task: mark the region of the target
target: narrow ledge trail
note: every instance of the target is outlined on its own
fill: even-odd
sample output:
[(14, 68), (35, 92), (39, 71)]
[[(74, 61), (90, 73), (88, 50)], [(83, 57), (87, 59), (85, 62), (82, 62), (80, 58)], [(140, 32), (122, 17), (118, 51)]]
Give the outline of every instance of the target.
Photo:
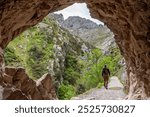
[(108, 89), (104, 89), (106, 88), (104, 86), (100, 88), (95, 88), (88, 91), (83, 94), (76, 96), (78, 97), (73, 97), (72, 100), (120, 100), (124, 99), (126, 95), (123, 90), (123, 86), (119, 79), (117, 78), (119, 77), (114, 76), (110, 78), (110, 81), (108, 85)]

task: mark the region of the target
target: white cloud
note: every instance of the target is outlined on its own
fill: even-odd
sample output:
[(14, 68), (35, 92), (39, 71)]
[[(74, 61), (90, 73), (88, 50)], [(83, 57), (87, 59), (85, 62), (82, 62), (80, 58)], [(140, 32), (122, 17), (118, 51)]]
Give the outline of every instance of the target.
[(89, 9), (88, 9), (86, 4), (84, 3), (76, 3), (60, 11), (54, 13), (60, 14), (61, 12), (66, 20), (69, 16), (80, 16), (80, 17), (88, 19), (93, 21), (97, 23), (98, 24), (103, 24), (103, 23), (96, 19), (91, 18), (89, 11)]

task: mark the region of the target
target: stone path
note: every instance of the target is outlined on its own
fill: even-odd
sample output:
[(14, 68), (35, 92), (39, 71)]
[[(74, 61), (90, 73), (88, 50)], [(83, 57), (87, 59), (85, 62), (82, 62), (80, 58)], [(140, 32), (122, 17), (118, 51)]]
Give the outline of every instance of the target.
[(108, 85), (108, 90), (107, 90), (103, 87), (99, 89), (100, 88), (96, 88), (92, 89), (89, 91), (76, 97), (73, 97), (72, 100), (118, 100), (123, 99), (126, 95), (123, 90), (123, 86), (119, 80), (116, 76), (114, 76), (110, 78), (110, 81)]

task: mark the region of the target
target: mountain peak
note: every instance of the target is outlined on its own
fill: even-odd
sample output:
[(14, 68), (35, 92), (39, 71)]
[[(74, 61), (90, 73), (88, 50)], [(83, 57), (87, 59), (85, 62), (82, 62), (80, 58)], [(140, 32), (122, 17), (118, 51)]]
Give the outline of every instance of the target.
[(60, 24), (60, 26), (66, 29), (72, 34), (79, 37), (86, 42), (87, 42), (96, 47), (102, 49), (104, 52), (108, 50), (109, 50), (110, 45), (115, 46), (114, 36), (112, 32), (110, 31), (106, 25), (101, 25), (103, 24), (98, 25), (98, 24), (88, 19), (77, 16), (71, 16), (64, 20), (64, 18), (62, 14), (51, 14), (52, 18)]
[(69, 17), (65, 20), (64, 21), (62, 25), (63, 26), (67, 27), (65, 28), (76, 29), (81, 29), (79, 28), (89, 29), (98, 28), (99, 26), (99, 25), (92, 21), (84, 18), (82, 18), (78, 16), (71, 16)]
[(103, 27), (103, 25), (102, 24), (98, 24), (88, 19), (80, 17), (81, 16), (70, 16), (66, 19), (64, 19), (63, 14), (58, 14), (52, 13), (48, 15), (50, 16), (49, 17), (53, 18), (54, 20), (58, 22), (61, 26), (71, 29), (71, 28), (74, 29), (84, 28), (89, 29), (101, 27)]

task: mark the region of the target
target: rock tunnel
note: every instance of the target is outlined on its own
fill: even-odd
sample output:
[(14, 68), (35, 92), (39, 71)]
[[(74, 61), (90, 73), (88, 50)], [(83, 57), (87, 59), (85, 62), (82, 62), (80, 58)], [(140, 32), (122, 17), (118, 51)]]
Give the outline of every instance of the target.
[[(90, 11), (92, 17), (98, 19), (102, 21), (112, 30), (115, 35), (116, 42), (120, 49), (121, 53), (125, 59), (127, 65), (128, 81), (127, 83), (129, 87), (128, 88), (129, 92), (128, 93), (127, 99), (148, 99), (150, 96), (150, 0), (1, 0), (0, 3), (0, 80), (1, 90), (3, 87), (3, 93), (5, 93), (5, 96), (2, 95), (3, 99), (16, 99), (51, 99), (55, 98), (54, 92), (50, 86), (48, 86), (47, 80), (43, 80), (39, 81), (41, 85), (35, 86), (34, 81), (29, 80), (27, 76), (22, 69), (17, 69), (5, 68), (3, 54), (3, 50), (8, 44), (11, 41), (17, 36), (28, 28), (35, 25), (39, 22), (50, 12), (57, 11), (69, 6), (76, 2), (81, 3), (86, 3)], [(12, 88), (18, 79), (22, 86), (17, 86), (19, 90), (10, 91), (10, 87)], [(39, 96), (44, 88), (47, 89), (47, 93), (51, 94), (51, 96), (43, 97)], [(32, 86), (32, 89), (27, 89), (27, 84)], [(22, 90), (27, 96), (20, 95)], [(37, 91), (37, 86), (41, 91)], [(12, 80), (8, 80), (11, 76)], [(24, 79), (27, 79), (26, 84)], [(51, 77), (48, 75), (44, 77)], [(12, 85), (6, 85), (10, 83)], [(15, 97), (16, 94), (19, 97)], [(16, 78), (22, 78), (20, 79)]]

